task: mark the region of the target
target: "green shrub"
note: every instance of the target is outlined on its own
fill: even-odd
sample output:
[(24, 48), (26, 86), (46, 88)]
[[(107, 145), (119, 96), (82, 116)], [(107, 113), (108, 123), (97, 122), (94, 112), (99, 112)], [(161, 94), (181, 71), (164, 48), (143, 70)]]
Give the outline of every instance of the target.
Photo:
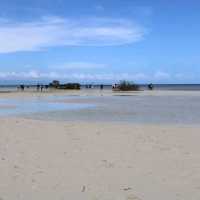
[(59, 88), (60, 84), (61, 83), (57, 80), (53, 80), (55, 81), (51, 81), (53, 82), (49, 84), (49, 87), (54, 88)]
[(117, 86), (113, 88), (113, 90), (124, 91), (138, 91), (139, 90), (139, 86), (137, 84), (129, 82), (130, 81), (124, 81), (126, 80), (122, 81), (121, 80), (120, 84), (116, 85)]
[(78, 83), (72, 83), (60, 84), (59, 81), (53, 81), (53, 82), (49, 84), (50, 89), (51, 88), (60, 89), (78, 89), (78, 91), (81, 87), (82, 86)]
[(59, 89), (78, 89), (79, 91), (80, 87), (81, 87), (79, 83), (66, 83), (68, 84), (63, 84), (59, 86)]

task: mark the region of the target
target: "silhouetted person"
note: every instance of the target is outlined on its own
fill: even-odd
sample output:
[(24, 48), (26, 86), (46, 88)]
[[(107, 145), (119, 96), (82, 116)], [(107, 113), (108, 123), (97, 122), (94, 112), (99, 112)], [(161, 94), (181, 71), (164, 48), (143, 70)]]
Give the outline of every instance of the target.
[(104, 87), (102, 83), (100, 86), (101, 91), (102, 89), (103, 91), (103, 87)]
[(43, 85), (40, 86), (41, 91), (42, 93), (44, 86)]
[(115, 85), (112, 85), (112, 89), (116, 89), (117, 88), (117, 84), (113, 84)]
[(148, 85), (149, 90), (153, 90), (154, 87), (152, 83)]
[(39, 91), (40, 87), (40, 85), (38, 83), (37, 85), (36, 88), (37, 86), (37, 91)]
[(49, 87), (49, 85), (45, 85), (45, 86), (46, 91)]
[(22, 91), (24, 91), (24, 85), (20, 85), (21, 92)]

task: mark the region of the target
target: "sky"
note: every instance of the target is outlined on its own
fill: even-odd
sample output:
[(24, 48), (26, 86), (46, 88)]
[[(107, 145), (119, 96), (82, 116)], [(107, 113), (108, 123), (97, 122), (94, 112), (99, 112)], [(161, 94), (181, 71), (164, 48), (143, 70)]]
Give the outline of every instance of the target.
[(200, 1), (196, 0), (185, 1), (181, 0), (166, 1), (162, 0), (57, 0), (0, 0), (0, 82), (3, 83), (11, 81), (33, 81), (31, 82), (58, 80), (65, 82), (98, 83), (113, 83), (122, 80), (126, 80), (133, 81), (137, 83), (200, 83)]

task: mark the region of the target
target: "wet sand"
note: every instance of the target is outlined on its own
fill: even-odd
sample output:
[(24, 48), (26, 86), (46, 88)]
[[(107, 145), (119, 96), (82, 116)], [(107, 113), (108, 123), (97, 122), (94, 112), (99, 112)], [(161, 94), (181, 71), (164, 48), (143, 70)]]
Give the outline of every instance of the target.
[[(199, 145), (200, 137), (200, 126), (196, 123), (180, 124), (162, 123), (137, 123), (114, 121), (94, 121), (80, 120), (64, 121), (46, 120), (22, 117), (14, 118), (0, 117), (0, 199), (3, 200), (45, 200), (43, 199), (53, 200), (57, 199), (62, 200), (69, 199), (84, 200), (153, 200), (157, 199), (168, 200), (200, 200), (200, 149)], [(20, 94), (14, 93), (3, 97), (9, 98), (18, 97), (29, 98), (39, 94), (33, 93)], [(199, 92), (190, 93), (180, 92), (178, 96), (195, 97), (199, 97)], [(160, 94), (155, 92), (150, 94), (156, 96), (163, 96), (167, 93)], [(168, 92), (172, 96), (176, 96), (178, 93)], [(146, 93), (138, 95), (148, 95)]]
[(81, 90), (49, 90), (41, 92), (38, 92), (34, 90), (33, 91), (28, 90), (23, 92), (13, 91), (15, 92), (10, 92), (0, 93), (0, 98), (13, 98), (24, 97), (22, 98), (34, 97), (43, 96), (41, 97), (48, 96), (52, 96), (50, 95), (58, 96), (65, 95), (73, 97), (73, 96), (77, 97), (75, 96), (133, 96), (137, 95), (144, 96), (190, 96), (200, 96), (200, 91), (170, 91), (166, 90), (144, 91), (122, 92), (117, 92), (119, 91), (114, 92), (111, 90), (88, 89), (83, 89)]

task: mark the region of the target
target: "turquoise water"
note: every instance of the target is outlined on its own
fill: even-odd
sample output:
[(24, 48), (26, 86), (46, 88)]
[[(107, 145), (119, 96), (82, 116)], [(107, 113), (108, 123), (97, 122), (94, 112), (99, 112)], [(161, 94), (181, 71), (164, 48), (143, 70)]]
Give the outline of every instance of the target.
[[(53, 102), (53, 101), (65, 99), (67, 98), (62, 97), (56, 97), (50, 96), (52, 97), (41, 98), (21, 99), (0, 99), (0, 107), (2, 107), (2, 109), (0, 109), (0, 116), (14, 116), (32, 114), (43, 113), (55, 111), (61, 111), (78, 110), (92, 107), (95, 106), (90, 104), (86, 104), (68, 103), (70, 104), (65, 103), (61, 103)], [(3, 106), (7, 106), (4, 109)]]

